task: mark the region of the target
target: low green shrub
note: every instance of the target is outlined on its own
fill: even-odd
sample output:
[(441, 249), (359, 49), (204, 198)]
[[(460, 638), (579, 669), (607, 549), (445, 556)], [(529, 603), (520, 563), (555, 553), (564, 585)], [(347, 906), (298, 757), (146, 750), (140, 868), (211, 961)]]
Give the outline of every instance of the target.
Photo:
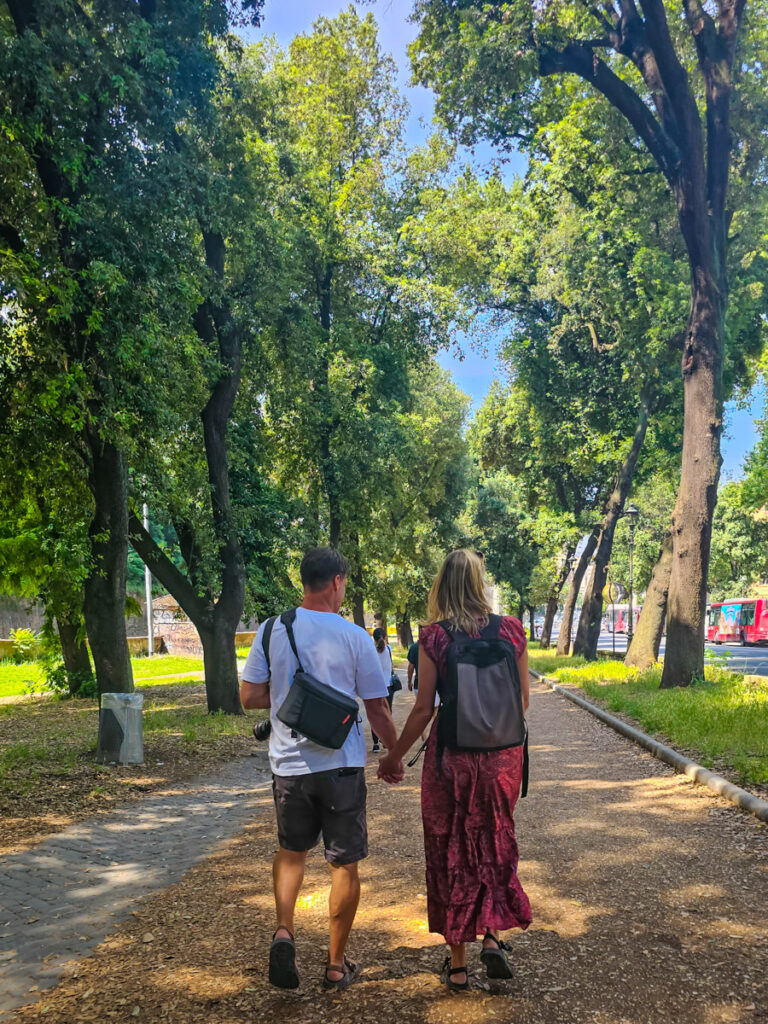
[(34, 661), (38, 650), (39, 638), (32, 630), (24, 628), (11, 631), (10, 636), (12, 643), (12, 661), (18, 665)]

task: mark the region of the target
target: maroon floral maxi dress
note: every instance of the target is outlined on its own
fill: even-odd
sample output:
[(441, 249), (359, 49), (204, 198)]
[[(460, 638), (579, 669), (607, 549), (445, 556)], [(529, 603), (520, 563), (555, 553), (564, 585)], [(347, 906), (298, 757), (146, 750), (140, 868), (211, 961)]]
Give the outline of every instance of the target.
[[(488, 929), (527, 928), (532, 919), (529, 901), (517, 877), (518, 853), (513, 813), (521, 788), (523, 751), (520, 747), (488, 752), (469, 752), (444, 749), (440, 773), (437, 764), (437, 723), (435, 719), (429, 736), (422, 778), (422, 811), (425, 843), (428, 919), (430, 931), (442, 934), (450, 945), (474, 941)], [(419, 644), (441, 673), (445, 670), (449, 636), (437, 623), (421, 628)], [(518, 657), (525, 651), (526, 637), (519, 619), (504, 616), (499, 635), (514, 644)]]

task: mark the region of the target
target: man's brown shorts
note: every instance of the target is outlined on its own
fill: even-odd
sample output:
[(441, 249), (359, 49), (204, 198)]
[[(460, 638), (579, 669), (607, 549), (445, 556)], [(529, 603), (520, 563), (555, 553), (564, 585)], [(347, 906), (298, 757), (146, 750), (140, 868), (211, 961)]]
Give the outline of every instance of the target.
[(314, 847), (322, 834), (325, 847), (325, 856), (329, 863), (336, 865), (351, 864), (368, 856), (366, 809), (367, 791), (363, 767), (350, 767), (323, 772), (294, 776), (273, 776), (273, 791), (277, 817), (279, 843), (282, 848), (296, 852), (304, 852)]

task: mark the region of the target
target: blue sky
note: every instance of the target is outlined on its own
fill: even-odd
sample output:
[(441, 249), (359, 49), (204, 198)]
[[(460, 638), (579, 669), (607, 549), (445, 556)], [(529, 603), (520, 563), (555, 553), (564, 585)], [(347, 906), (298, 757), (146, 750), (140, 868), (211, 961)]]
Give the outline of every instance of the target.
[[(361, 14), (371, 10), (378, 23), (382, 48), (393, 55), (399, 68), (399, 84), (411, 107), (407, 130), (408, 143), (414, 146), (423, 143), (429, 134), (434, 101), (430, 91), (422, 87), (409, 85), (410, 71), (406, 48), (416, 34), (416, 27), (408, 22), (413, 0), (368, 0), (357, 5)], [(295, 35), (309, 31), (318, 16), (333, 17), (349, 6), (349, 0), (266, 0), (262, 25), (252, 36), (273, 35), (281, 46), (287, 46)], [(723, 478), (729, 479), (739, 478), (744, 458), (756, 440), (755, 419), (763, 414), (765, 407), (765, 392), (760, 389), (747, 409), (738, 409), (733, 403), (727, 407), (723, 445)], [(437, 360), (452, 373), (459, 387), (471, 397), (475, 408), (481, 403), (494, 378), (500, 374), (495, 350), (489, 350), (487, 354), (467, 349), (462, 360), (453, 352), (441, 353)], [(492, 146), (477, 146), (471, 156), (473, 164), (479, 167), (489, 165), (500, 156)], [(525, 168), (524, 157), (515, 157), (507, 164), (505, 176), (522, 173)]]

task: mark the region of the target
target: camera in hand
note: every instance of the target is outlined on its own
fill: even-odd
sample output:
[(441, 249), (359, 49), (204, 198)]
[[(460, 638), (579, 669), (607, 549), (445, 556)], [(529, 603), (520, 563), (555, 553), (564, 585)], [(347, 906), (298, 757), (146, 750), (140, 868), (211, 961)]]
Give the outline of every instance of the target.
[(267, 719), (260, 721), (253, 726), (253, 733), (255, 740), (262, 742), (269, 740), (272, 728), (271, 721), (268, 717)]

